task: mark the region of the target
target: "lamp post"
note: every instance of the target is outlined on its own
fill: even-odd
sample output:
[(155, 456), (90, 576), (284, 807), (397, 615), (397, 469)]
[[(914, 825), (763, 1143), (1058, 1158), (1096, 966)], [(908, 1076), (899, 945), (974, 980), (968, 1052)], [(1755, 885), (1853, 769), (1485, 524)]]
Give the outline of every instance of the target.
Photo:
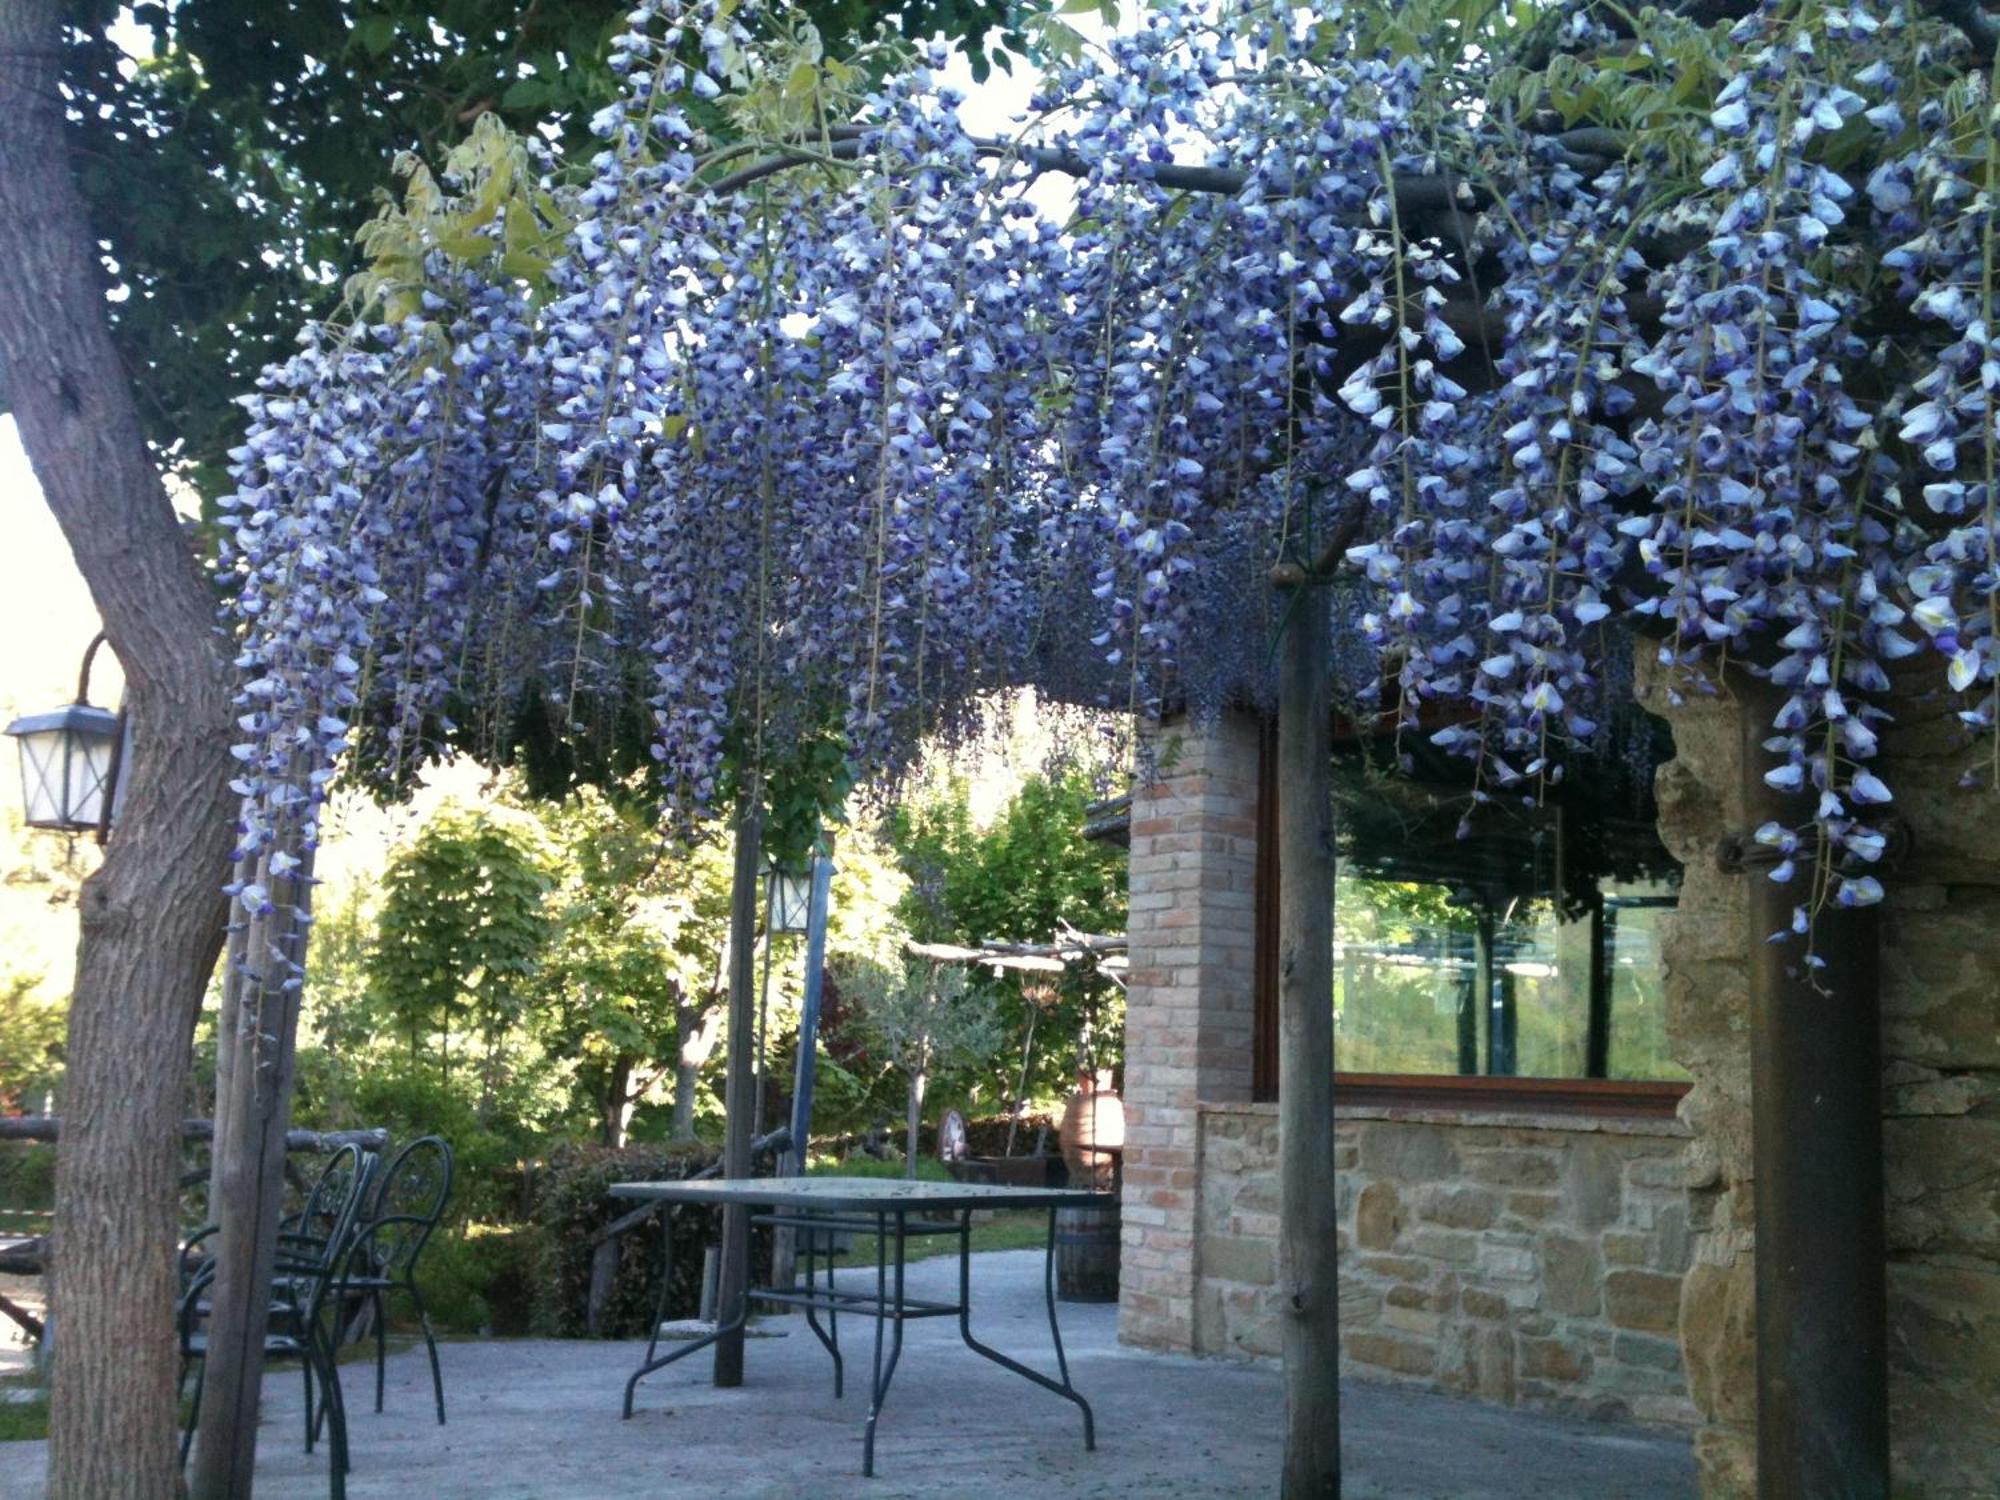
[(795, 871), (774, 863), (767, 869), (764, 962), (760, 991), (757, 1024), (756, 1076), (753, 1112), (753, 1133), (761, 1136), (765, 1129), (765, 1108), (769, 1065), (767, 1048), (768, 1000), (775, 937), (780, 934), (805, 934), (809, 928), (812, 881), (811, 871)]
[(27, 826), (72, 834), (94, 832), (100, 844), (105, 843), (120, 800), (119, 774), (125, 757), (128, 728), (124, 715), (90, 703), (89, 684), (94, 658), (107, 639), (101, 631), (91, 642), (84, 655), (75, 701), (53, 711), (16, 718), (3, 732), (17, 739), (20, 748), (23, 804)]

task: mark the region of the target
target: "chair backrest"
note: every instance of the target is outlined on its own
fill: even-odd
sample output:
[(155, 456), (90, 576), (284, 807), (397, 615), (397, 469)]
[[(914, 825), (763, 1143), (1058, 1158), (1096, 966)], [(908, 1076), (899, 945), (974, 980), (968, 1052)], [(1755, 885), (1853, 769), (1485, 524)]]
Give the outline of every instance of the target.
[(398, 1152), (380, 1175), (364, 1230), (369, 1260), (378, 1274), (406, 1273), (436, 1227), (450, 1199), (455, 1173), (454, 1156), (448, 1142), (433, 1134), (412, 1141)]
[(288, 1227), (293, 1233), (321, 1242), (330, 1240), (344, 1215), (350, 1222), (359, 1215), (376, 1159), (353, 1142), (335, 1149), (314, 1185), (301, 1211), (288, 1222)]
[[(378, 1159), (352, 1143), (338, 1149), (323, 1171), (295, 1231), (280, 1233), (276, 1270), (292, 1287), (291, 1299), (302, 1319), (315, 1318), (353, 1250), (378, 1166)], [(205, 1244), (217, 1231), (212, 1225), (197, 1232), (182, 1248), (183, 1283), (177, 1317), (184, 1351), (216, 1273), (216, 1260)]]

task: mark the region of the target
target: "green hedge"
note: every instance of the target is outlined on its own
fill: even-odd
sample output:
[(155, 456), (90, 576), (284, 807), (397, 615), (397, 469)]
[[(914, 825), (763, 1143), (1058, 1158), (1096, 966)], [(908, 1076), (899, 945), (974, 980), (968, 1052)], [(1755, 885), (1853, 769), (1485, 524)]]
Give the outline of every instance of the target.
[[(610, 1186), (621, 1181), (685, 1179), (712, 1165), (719, 1155), (712, 1146), (641, 1144), (615, 1150), (591, 1146), (561, 1146), (535, 1168), (530, 1194), (533, 1220), (541, 1236), (540, 1264), (534, 1287), (531, 1323), (538, 1334), (561, 1337), (586, 1337), (593, 1234), (636, 1206), (607, 1196)], [(600, 1334), (610, 1338), (645, 1337), (661, 1272), (661, 1240), (656, 1219), (620, 1237), (618, 1265)], [(683, 1206), (670, 1210), (674, 1227), (673, 1286), (666, 1313), (667, 1318), (690, 1318), (698, 1313), (703, 1248), (716, 1238), (716, 1211)], [(769, 1234), (758, 1233), (751, 1247), (757, 1275), (768, 1273)]]

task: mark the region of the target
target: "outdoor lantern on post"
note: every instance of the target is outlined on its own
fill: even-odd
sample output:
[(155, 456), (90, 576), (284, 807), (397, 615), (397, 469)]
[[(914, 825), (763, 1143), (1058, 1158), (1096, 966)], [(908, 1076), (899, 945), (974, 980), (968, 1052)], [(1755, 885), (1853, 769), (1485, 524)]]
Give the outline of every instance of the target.
[(99, 632), (85, 652), (76, 700), (54, 711), (17, 717), (4, 731), (19, 741), (25, 821), (29, 827), (72, 833), (94, 832), (103, 843), (116, 810), (125, 731), (124, 715), (90, 704), (88, 693), (90, 670), (105, 636)]
[(810, 868), (803, 871), (788, 870), (774, 865), (769, 872), (769, 930), (774, 933), (804, 934), (809, 928), (812, 876)]

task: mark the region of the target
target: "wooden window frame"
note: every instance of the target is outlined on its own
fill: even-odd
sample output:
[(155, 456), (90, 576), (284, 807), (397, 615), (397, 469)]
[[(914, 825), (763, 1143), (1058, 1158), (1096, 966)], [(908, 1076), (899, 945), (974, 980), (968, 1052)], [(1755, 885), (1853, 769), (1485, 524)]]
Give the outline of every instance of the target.
[[(1345, 1072), (1335, 1069), (1335, 1105), (1396, 1109), (1591, 1116), (1651, 1120), (1672, 1119), (1690, 1086), (1686, 1081), (1527, 1077), (1483, 1074), (1382, 1074)], [(1255, 919), (1252, 1096), (1256, 1102), (1274, 1102), (1278, 1095), (1279, 1000), (1278, 991), (1278, 813), (1275, 723), (1266, 717), (1260, 731), (1256, 820)]]

